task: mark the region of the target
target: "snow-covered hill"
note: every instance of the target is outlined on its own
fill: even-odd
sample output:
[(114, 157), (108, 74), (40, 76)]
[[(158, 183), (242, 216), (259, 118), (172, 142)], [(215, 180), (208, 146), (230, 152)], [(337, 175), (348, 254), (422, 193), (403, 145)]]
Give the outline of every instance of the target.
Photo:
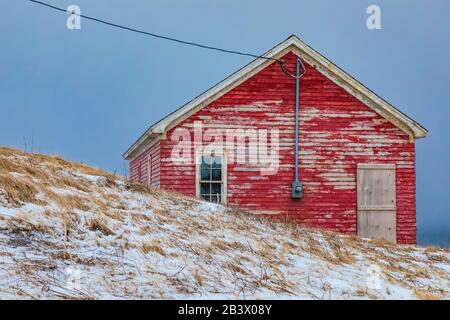
[(0, 298), (26, 299), (43, 298), (147, 299), (160, 298), (218, 298), (357, 299), (450, 298), (450, 254), (448, 250), (429, 247), (397, 246), (378, 240), (364, 240), (306, 228), (287, 222), (276, 222), (248, 214), (236, 208), (226, 208), (178, 195), (129, 183), (122, 178), (84, 165), (68, 162), (58, 157), (24, 153), (3, 147), (0, 151)]

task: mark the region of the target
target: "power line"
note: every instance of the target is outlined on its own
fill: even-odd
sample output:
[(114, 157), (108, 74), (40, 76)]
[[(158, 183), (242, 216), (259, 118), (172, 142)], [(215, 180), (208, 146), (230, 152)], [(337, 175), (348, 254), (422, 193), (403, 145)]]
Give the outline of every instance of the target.
[[(110, 22), (97, 18), (72, 12), (70, 13), (89, 20), (95, 21), (104, 24), (118, 28), (138, 33), (147, 35), (158, 38), (175, 42), (179, 43), (198, 47), (222, 52), (227, 53), (240, 55), (276, 61), (280, 61), (277, 58), (266, 57), (249, 53), (247, 53), (210, 46), (182, 40), (149, 32), (132, 28), (114, 23)], [(47, 3), (35, 0), (29, 0), (29, 1), (63, 12), (68, 12), (67, 10)]]
[[(70, 13), (86, 19), (110, 26), (137, 33), (142, 34), (149, 36), (174, 42), (197, 47), (221, 52), (225, 53), (251, 57), (257, 59), (263, 59), (278, 62), (283, 72), (289, 76), (296, 78), (298, 76), (288, 71), (284, 65), (282, 60), (276, 58), (263, 56), (249, 53), (226, 49), (210, 46), (188, 41), (178, 39), (171, 37), (158, 34), (137, 29), (125, 26), (110, 22), (97, 18), (89, 16), (82, 14), (78, 14), (74, 12), (70, 12)], [(61, 12), (67, 13), (67, 10), (44, 2), (35, 0), (28, 0), (31, 2), (36, 3)]]

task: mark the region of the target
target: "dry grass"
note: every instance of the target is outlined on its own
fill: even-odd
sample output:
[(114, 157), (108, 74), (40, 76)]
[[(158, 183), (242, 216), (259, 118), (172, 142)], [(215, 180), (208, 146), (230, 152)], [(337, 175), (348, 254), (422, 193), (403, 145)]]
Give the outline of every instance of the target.
[(53, 192), (46, 190), (45, 193), (45, 197), (50, 200), (64, 210), (67, 211), (78, 209), (85, 211), (91, 210), (91, 205), (88, 205), (89, 202), (87, 198), (72, 194), (57, 194)]
[(151, 243), (142, 243), (140, 248), (143, 253), (146, 254), (152, 252), (160, 254), (162, 256), (166, 256), (166, 254), (162, 247), (161, 248), (161, 243), (158, 241), (154, 241)]
[(6, 226), (8, 231), (15, 234), (22, 234), (43, 233), (50, 233), (50, 228), (46, 225), (42, 223), (34, 223), (29, 220), (26, 214), (22, 214), (18, 216), (11, 218), (6, 221)]
[(416, 288), (414, 290), (415, 295), (420, 299), (423, 300), (441, 300), (442, 298), (442, 296), (438, 295), (428, 291), (424, 291)]
[[(82, 172), (89, 175), (110, 177), (113, 181), (115, 177), (104, 170), (95, 168), (79, 163), (68, 161), (63, 159), (57, 155), (50, 155), (31, 153), (26, 153), (18, 149), (0, 147), (0, 168), (7, 170), (10, 172), (28, 173), (35, 175), (43, 171), (33, 169), (34, 165), (45, 163), (51, 168), (66, 168), (70, 170)], [(23, 161), (27, 162), (30, 166), (24, 167), (19, 164)], [(48, 174), (42, 173), (41, 177), (48, 176)], [(14, 161), (10, 160), (14, 158)]]
[(52, 184), (57, 187), (67, 188), (71, 188), (84, 192), (89, 193), (91, 189), (91, 186), (88, 181), (87, 181), (80, 179), (76, 179), (72, 177), (68, 176), (65, 176), (58, 178), (55, 184)]
[[(64, 188), (69, 188), (87, 193), (91, 191), (91, 186), (88, 181), (68, 175), (68, 172), (79, 172), (88, 175), (104, 177), (106, 181), (106, 186), (110, 187), (115, 185), (116, 177), (100, 169), (93, 168), (80, 163), (70, 162), (65, 160), (58, 156), (25, 153), (19, 150), (8, 148), (0, 148), (0, 183), (7, 194), (8, 200), (15, 206), (19, 206), (25, 202), (39, 203), (36, 199), (36, 194), (42, 189), (49, 186)], [(41, 180), (40, 184), (35, 182)]]
[(227, 263), (227, 268), (236, 273), (238, 273), (242, 275), (248, 275), (248, 272), (245, 270), (243, 268), (238, 261), (231, 261)]
[(90, 230), (95, 231), (99, 231), (105, 235), (107, 236), (112, 235), (114, 235), (114, 233), (108, 226), (104, 218), (100, 217), (92, 217), (87, 220), (87, 228)]
[(221, 239), (213, 239), (211, 242), (211, 247), (214, 249), (218, 250), (225, 251), (225, 252), (232, 249), (230, 245), (228, 243)]
[(194, 276), (197, 286), (201, 286), (203, 283), (203, 279), (198, 269), (196, 269), (194, 273)]
[(140, 226), (139, 233), (142, 236), (148, 234), (150, 234), (152, 230), (149, 225), (145, 225), (141, 227)]
[(34, 183), (27, 179), (23, 178), (16, 177), (10, 174), (6, 174), (0, 173), (0, 184), (5, 193), (7, 202), (11, 205), (15, 207), (20, 207), (24, 202), (34, 203), (38, 204), (43, 202), (35, 198), (38, 192), (38, 191)]
[[(420, 257), (416, 255), (418, 249), (411, 246), (397, 246), (379, 239), (366, 241), (354, 236), (344, 236), (336, 233), (315, 230), (299, 225), (298, 221), (284, 217), (269, 220), (264, 216), (256, 216), (236, 206), (217, 212), (199, 211), (196, 200), (177, 194), (125, 180), (100, 170), (64, 160), (57, 156), (26, 154), (15, 149), (0, 148), (0, 203), (4, 197), (12, 207), (20, 207), (25, 203), (31, 202), (42, 206), (42, 212), (24, 212), (12, 218), (0, 215), (0, 222), (13, 237), (9, 246), (23, 246), (29, 248), (38, 237), (48, 236), (50, 244), (39, 242), (37, 248), (56, 261), (101, 268), (105, 278), (116, 272), (120, 274), (111, 287), (114, 292), (121, 292), (121, 297), (140, 298), (140, 290), (132, 286), (136, 276), (141, 280), (143, 273), (153, 288), (146, 293), (155, 298), (166, 297), (171, 286), (184, 295), (215, 293), (226, 294), (246, 298), (264, 290), (279, 294), (298, 294), (298, 290), (310, 285), (311, 271), (298, 271), (292, 261), (301, 256), (303, 261), (314, 261), (313, 269), (331, 270), (367, 268), (359, 265), (363, 255), (365, 263), (382, 266), (384, 275), (388, 281), (408, 289), (420, 299), (447, 297), (449, 293), (437, 284), (431, 287), (420, 285), (421, 281), (439, 277), (445, 282), (449, 276), (433, 264), (449, 262), (445, 250), (429, 247), (423, 250)], [(41, 287), (49, 286), (36, 271), (30, 264), (15, 262), (23, 276), (36, 282)], [(316, 278), (317, 286), (324, 294), (315, 298), (337, 297), (331, 285)], [(371, 291), (361, 287), (360, 291), (349, 290), (353, 296), (358, 295), (369, 298), (380, 298)], [(83, 256), (79, 246), (85, 246), (96, 253), (95, 258)], [(129, 260), (140, 255), (144, 258), (139, 264)], [(83, 175), (103, 177), (100, 181)], [(87, 292), (75, 297), (92, 297)], [(162, 262), (163, 268), (158, 269), (157, 262)], [(19, 291), (26, 297), (32, 293)]]
[(329, 233), (325, 233), (325, 238), (327, 239), (330, 246), (334, 254), (335, 258), (339, 263), (344, 264), (353, 264), (357, 262), (357, 261), (353, 255), (351, 250), (348, 249), (347, 245), (347, 241), (344, 241), (340, 235), (333, 234)]

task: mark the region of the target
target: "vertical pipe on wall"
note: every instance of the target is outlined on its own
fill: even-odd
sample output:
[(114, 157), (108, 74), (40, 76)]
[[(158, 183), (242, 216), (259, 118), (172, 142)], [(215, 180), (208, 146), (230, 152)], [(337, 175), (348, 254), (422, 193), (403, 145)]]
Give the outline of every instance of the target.
[(300, 61), (298, 58), (296, 65), (296, 87), (295, 116), (295, 181), (298, 182), (299, 180), (299, 146), (298, 148), (299, 140), (299, 94), (300, 86), (299, 88), (300, 76)]
[(299, 109), (300, 89), (301, 63), (300, 59), (297, 59), (296, 68), (296, 73), (295, 80), (296, 78), (296, 83), (295, 114), (295, 179), (292, 185), (292, 198), (297, 199), (302, 198), (302, 188), (301, 183), (299, 180)]

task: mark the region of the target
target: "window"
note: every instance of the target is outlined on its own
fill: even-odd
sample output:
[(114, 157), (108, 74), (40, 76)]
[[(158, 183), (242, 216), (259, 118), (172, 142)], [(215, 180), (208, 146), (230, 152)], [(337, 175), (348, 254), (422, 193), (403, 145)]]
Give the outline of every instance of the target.
[(198, 185), (197, 190), (198, 196), (207, 201), (215, 203), (226, 203), (226, 186), (225, 182), (226, 178), (226, 166), (223, 162), (225, 156), (213, 153), (209, 155), (202, 154), (197, 168)]
[(149, 156), (148, 159), (147, 169), (147, 173), (148, 185), (151, 186), (152, 184), (152, 156)]
[(140, 161), (138, 165), (138, 181), (141, 182), (142, 165), (142, 161)]

